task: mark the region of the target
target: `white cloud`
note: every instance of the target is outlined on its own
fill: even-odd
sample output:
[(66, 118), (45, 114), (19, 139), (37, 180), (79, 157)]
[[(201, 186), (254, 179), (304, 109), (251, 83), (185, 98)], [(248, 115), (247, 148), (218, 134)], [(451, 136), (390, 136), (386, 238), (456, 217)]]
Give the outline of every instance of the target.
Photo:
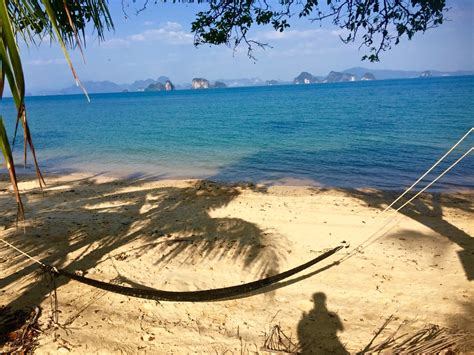
[(185, 44), (192, 43), (193, 36), (189, 33), (183, 31), (181, 24), (174, 22), (167, 22), (159, 28), (147, 30), (140, 33), (129, 36), (127, 39), (132, 42), (157, 41), (163, 42), (171, 44)]
[(183, 28), (181, 24), (176, 22), (167, 21), (162, 27), (166, 30), (169, 31), (182, 31)]
[(145, 41), (145, 34), (148, 34), (149, 32), (156, 31), (154, 30), (147, 30), (149, 31), (145, 31), (145, 32), (133, 35), (127, 37), (127, 40), (133, 42), (138, 42)]
[(135, 42), (160, 42), (173, 45), (192, 44), (193, 40), (193, 35), (184, 31), (182, 25), (176, 22), (167, 22), (156, 29), (149, 29), (139, 33), (133, 34), (123, 38), (114, 38), (104, 42), (104, 46), (109, 48), (128, 47)]
[(39, 59), (27, 61), (26, 64), (35, 66), (54, 65), (60, 65), (67, 64), (67, 62), (65, 58), (56, 58), (52, 59)]
[(152, 21), (146, 21), (142, 24), (145, 26), (150, 26), (154, 24), (154, 22)]
[(123, 38), (113, 38), (108, 40), (107, 40), (102, 43), (101, 46), (105, 48), (118, 48), (129, 47), (131, 42)]
[(258, 32), (254, 38), (256, 40), (268, 44), (274, 48), (265, 52), (265, 56), (272, 58), (299, 57), (301, 56), (324, 55), (341, 51), (348, 46), (344, 46), (339, 38), (345, 32), (339, 28), (328, 29), (317, 27), (319, 28), (301, 29), (291, 29), (281, 32), (271, 30)]

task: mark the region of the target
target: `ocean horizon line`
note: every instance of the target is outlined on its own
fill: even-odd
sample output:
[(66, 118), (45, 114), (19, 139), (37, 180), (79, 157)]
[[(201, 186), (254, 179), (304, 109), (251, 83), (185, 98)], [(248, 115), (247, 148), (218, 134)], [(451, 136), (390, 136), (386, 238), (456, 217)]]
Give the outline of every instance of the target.
[[(352, 85), (355, 83), (367, 83), (367, 84), (379, 81), (389, 82), (393, 81), (428, 80), (433, 80), (453, 78), (470, 77), (474, 76), (474, 74), (465, 74), (461, 75), (448, 75), (428, 77), (390, 78), (385, 79), (367, 80), (348, 81), (338, 82), (324, 82), (304, 84), (297, 84), (290, 82), (286, 82), (274, 85), (262, 84), (235, 86), (231, 86), (216, 88), (201, 89), (185, 88), (180, 88), (170, 91), (128, 91), (114, 92), (88, 93), (89, 96), (104, 95), (122, 95), (129, 94), (144, 95), (142, 94), (151, 95), (157, 95), (170, 94), (174, 92), (203, 92), (227, 90), (235, 90), (247, 88), (263, 88), (261, 87), (269, 88), (289, 86), (297, 86), (302, 87), (306, 86), (331, 85)], [(63, 94), (59, 93), (39, 95), (41, 94), (26, 94), (26, 97), (32, 98), (41, 97), (52, 97), (85, 96), (84, 92), (79, 92), (77, 93), (67, 93)], [(13, 98), (10, 93), (6, 93), (3, 98), (11, 100)], [(61, 90), (59, 89), (47, 89), (50, 90)]]

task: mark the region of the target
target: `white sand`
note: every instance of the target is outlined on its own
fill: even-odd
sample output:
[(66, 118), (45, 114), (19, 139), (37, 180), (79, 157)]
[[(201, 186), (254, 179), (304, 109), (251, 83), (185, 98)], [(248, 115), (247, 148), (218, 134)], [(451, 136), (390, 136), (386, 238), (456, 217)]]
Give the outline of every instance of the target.
[(128, 181), (70, 175), (50, 179), (43, 195), (32, 181), (21, 183), (27, 218), (26, 233), (15, 227), (15, 203), (5, 178), (0, 184), (0, 236), (38, 258), (69, 270), (85, 270), (89, 277), (134, 286), (138, 284), (166, 290), (192, 290), (216, 288), (247, 282), (294, 267), (345, 241), (350, 247), (265, 293), (228, 301), (204, 303), (177, 303), (143, 300), (106, 292), (63, 278), (58, 278), (59, 320), (65, 327), (46, 330), (50, 311), (49, 288), (35, 264), (0, 244), (1, 304), (17, 309), (40, 305), (43, 311), (40, 321), (44, 333), (39, 338), (38, 353), (72, 352), (77, 353), (238, 353), (262, 352), (265, 331), (276, 324), (307, 352), (360, 351), (367, 345), (374, 333), (391, 314), (397, 317), (380, 337), (380, 341), (405, 320), (404, 330), (417, 329), (427, 323), (461, 328), (474, 333), (474, 253), (473, 192), (424, 196), (402, 214), (391, 215), (392, 226), (364, 251), (336, 266), (323, 268), (341, 258), (380, 227), (372, 223), (373, 218), (396, 196), (392, 193), (314, 189), (303, 187), (270, 187), (227, 186), (193, 181)]

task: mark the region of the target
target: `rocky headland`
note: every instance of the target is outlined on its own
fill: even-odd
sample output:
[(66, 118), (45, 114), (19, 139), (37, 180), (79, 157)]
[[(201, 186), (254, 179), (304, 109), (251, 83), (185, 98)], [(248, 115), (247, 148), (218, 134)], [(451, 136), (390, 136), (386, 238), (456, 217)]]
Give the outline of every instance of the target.
[(175, 86), (174, 85), (170, 80), (166, 80), (164, 83), (160, 82), (153, 83), (146, 87), (144, 91), (150, 92), (151, 91), (171, 91), (175, 90)]
[(210, 87), (210, 83), (207, 79), (201, 78), (193, 78), (192, 81), (191, 85), (192, 89), (207, 89)]

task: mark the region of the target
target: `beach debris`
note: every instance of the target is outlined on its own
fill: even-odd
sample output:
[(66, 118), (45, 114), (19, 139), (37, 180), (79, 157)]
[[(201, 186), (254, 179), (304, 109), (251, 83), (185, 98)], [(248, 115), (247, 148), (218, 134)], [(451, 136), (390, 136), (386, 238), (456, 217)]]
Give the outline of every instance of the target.
[(37, 344), (37, 338), (40, 333), (38, 321), (41, 314), (41, 308), (37, 306), (27, 311), (25, 310), (20, 310), (12, 311), (8, 306), (0, 306), (0, 353), (10, 353), (21, 354), (32, 353)]
[(119, 261), (123, 261), (127, 259), (129, 255), (127, 253), (123, 252), (119, 254), (114, 257), (115, 260)]
[(456, 329), (452, 329), (433, 324), (428, 324), (419, 330), (408, 333), (397, 335), (403, 323), (399, 325), (395, 331), (382, 341), (373, 346), (375, 341), (379, 336), (387, 327), (390, 322), (395, 319), (392, 314), (376, 332), (374, 336), (366, 347), (357, 354), (376, 353), (421, 353), (425, 354), (430, 353), (444, 353), (446, 354), (462, 352), (468, 350), (470, 346), (474, 345), (474, 338), (470, 337), (466, 332)]
[(146, 342), (150, 342), (154, 340), (155, 338), (155, 336), (150, 334), (145, 334), (141, 336), (141, 339)]
[(294, 354), (298, 353), (298, 346), (292, 339), (292, 335), (288, 336), (284, 333), (279, 324), (273, 325), (273, 326), (268, 334), (265, 331), (265, 338), (263, 347), (261, 349), (262, 351), (275, 352), (283, 352), (287, 353)]

